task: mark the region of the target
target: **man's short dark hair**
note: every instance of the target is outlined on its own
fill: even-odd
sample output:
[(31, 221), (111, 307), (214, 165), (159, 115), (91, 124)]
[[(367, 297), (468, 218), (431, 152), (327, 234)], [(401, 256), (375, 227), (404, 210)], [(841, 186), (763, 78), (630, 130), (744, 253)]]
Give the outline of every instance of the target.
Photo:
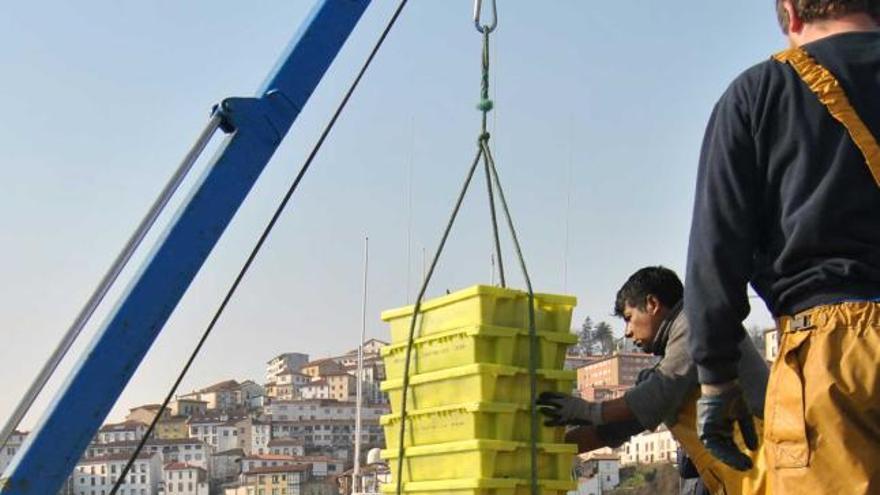
[[(828, 19), (833, 19), (847, 14), (864, 13), (869, 15), (876, 19), (880, 18), (880, 1), (876, 0), (790, 0), (798, 16), (805, 22), (810, 22)], [(790, 22), (787, 13), (783, 7), (783, 0), (775, 0), (779, 23), (784, 33), (788, 33)]]
[(656, 297), (663, 305), (670, 308), (679, 303), (683, 296), (683, 285), (675, 272), (662, 266), (644, 267), (631, 275), (618, 292), (615, 301), (614, 314), (619, 317), (623, 317), (625, 304), (640, 309), (645, 309), (646, 302), (649, 295)]

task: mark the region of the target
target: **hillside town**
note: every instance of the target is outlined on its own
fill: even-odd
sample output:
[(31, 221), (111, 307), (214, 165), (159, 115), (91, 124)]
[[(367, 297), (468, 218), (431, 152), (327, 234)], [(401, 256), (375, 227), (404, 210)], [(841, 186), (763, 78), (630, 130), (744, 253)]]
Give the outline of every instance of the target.
[[(353, 467), (356, 423), (357, 349), (338, 356), (313, 360), (306, 353), (292, 352), (278, 355), (267, 361), (264, 382), (229, 379), (177, 396), (162, 415), (132, 467), (120, 495), (334, 495), (351, 493), (350, 475)], [(60, 493), (64, 495), (108, 495), (160, 408), (160, 403), (131, 407), (123, 422), (103, 424)], [(618, 487), (624, 479), (620, 470), (631, 466), (676, 463), (678, 444), (663, 426), (656, 430), (638, 435), (617, 449), (606, 448), (580, 455), (573, 471), (579, 482), (577, 495), (598, 495)], [(588, 400), (607, 400), (619, 397), (635, 384), (639, 371), (655, 364), (657, 357), (637, 351), (623, 339), (606, 348), (590, 345), (571, 348), (564, 366), (577, 371), (577, 394)], [(373, 338), (364, 344), (361, 461), (366, 487), (378, 493), (378, 484), (388, 480), (388, 467), (376, 458), (375, 450), (386, 447), (379, 417), (390, 412), (387, 396), (379, 388), (386, 375), (379, 349), (388, 343)], [(26, 437), (26, 433), (17, 431), (0, 455), (0, 470), (4, 469)], [(773, 359), (776, 348), (775, 332), (764, 332), (764, 353), (768, 361)], [(374, 449), (371, 459), (365, 454)]]

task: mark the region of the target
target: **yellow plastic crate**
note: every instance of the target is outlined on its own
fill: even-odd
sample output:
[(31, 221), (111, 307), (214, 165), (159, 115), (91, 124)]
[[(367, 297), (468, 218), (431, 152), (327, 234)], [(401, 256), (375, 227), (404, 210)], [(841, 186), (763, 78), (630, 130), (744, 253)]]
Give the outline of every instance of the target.
[[(529, 479), (531, 473), (530, 448), (528, 443), (490, 440), (471, 440), (405, 448), (402, 478), (404, 482), (435, 481), (439, 480), (469, 478), (504, 478)], [(537, 469), (537, 477), (541, 479), (566, 480), (570, 479), (577, 446), (570, 444), (538, 444)], [(381, 451), (382, 457), (388, 461), (393, 480), (397, 479), (397, 468), (398, 450), (393, 448)]]
[[(410, 373), (414, 374), (423, 373), (478, 363), (525, 367), (529, 366), (530, 338), (527, 330), (504, 327), (479, 325), (455, 329), (420, 338), (414, 341), (411, 354)], [(563, 367), (567, 348), (577, 342), (577, 337), (569, 332), (537, 332), (538, 369), (559, 369)], [(384, 346), (380, 351), (386, 368), (386, 376), (391, 379), (402, 378), (404, 369), (407, 343)]]
[[(405, 446), (419, 446), (440, 443), (479, 439), (513, 441), (529, 441), (531, 437), (530, 422), (530, 411), (517, 404), (491, 403), (470, 403), (408, 412), (405, 437)], [(380, 417), (380, 421), (384, 429), (386, 445), (391, 449), (397, 448), (399, 444), (400, 426), (400, 414), (391, 414)], [(564, 438), (564, 427), (545, 427), (542, 419), (538, 431), (538, 443), (562, 443)]]
[[(530, 495), (530, 479), (448, 479), (439, 481), (419, 482), (411, 482), (403, 484), (403, 492), (410, 495)], [(564, 495), (569, 491), (577, 490), (577, 482), (565, 480), (539, 480), (540, 495)], [(380, 486), (381, 493), (396, 494), (396, 486), (393, 482)]]
[[(529, 328), (528, 294), (522, 291), (483, 285), (477, 285), (434, 299), (423, 301), (417, 323), (414, 338), (422, 337), (456, 328), (477, 325), (485, 325), (522, 328)], [(576, 298), (569, 296), (545, 294), (535, 294), (535, 330), (569, 332), (572, 310), (576, 304)], [(408, 341), (412, 314), (414, 310), (414, 304), (406, 307), (384, 311), (380, 316), (390, 324), (392, 344)]]
[[(473, 364), (433, 372), (414, 375), (410, 376), (407, 404), (408, 411), (431, 408), (463, 403), (478, 402), (511, 403), (528, 405), (530, 399), (529, 374), (528, 369), (516, 367), (487, 364)], [(572, 392), (576, 378), (576, 371), (537, 369), (537, 392), (552, 391), (566, 393)], [(399, 413), (402, 399), (403, 379), (388, 379), (381, 384), (381, 390), (388, 393), (393, 414)]]

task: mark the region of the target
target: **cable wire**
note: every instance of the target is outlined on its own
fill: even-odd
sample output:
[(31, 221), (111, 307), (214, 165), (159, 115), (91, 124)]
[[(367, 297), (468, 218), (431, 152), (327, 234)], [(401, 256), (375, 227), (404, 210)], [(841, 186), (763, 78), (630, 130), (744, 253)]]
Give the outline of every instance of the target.
[(243, 279), (290, 200), (349, 100), (370, 65), (399, 17), (408, 0), (401, 0), (395, 11), (345, 95), (292, 183), (232, 284), (192, 353), (165, 398), (159, 410), (141, 439), (111, 490), (109, 495), (116, 495), (121, 485), (125, 483), (125, 479), (177, 390), (181, 382)]

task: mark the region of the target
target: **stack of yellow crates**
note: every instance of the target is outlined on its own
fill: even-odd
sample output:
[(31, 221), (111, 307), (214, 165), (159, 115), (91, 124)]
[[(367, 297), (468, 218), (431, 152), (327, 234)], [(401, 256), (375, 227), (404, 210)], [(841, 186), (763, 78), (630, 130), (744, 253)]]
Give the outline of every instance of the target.
[[(405, 449), (403, 472), (398, 472), (400, 426), (405, 359), (413, 306), (383, 312), (382, 319), (390, 324), (392, 344), (381, 350), (387, 377), (381, 389), (389, 394), (392, 414), (382, 417), (387, 449), (382, 452), (391, 469), (393, 481), (382, 488), (385, 493), (395, 493), (397, 476), (403, 476), (403, 492), (412, 495), (526, 495), (530, 493), (531, 457), (529, 361), (530, 351), (528, 294), (521, 291), (479, 285), (424, 302), (417, 319), (411, 358), (406, 414)], [(535, 293), (535, 320), (538, 339), (537, 391), (571, 392), (576, 378), (575, 371), (563, 371), (566, 349), (578, 340), (569, 330), (575, 297)], [(577, 487), (570, 473), (576, 446), (562, 443), (564, 429), (546, 427), (541, 424), (538, 437), (538, 476), (542, 495), (560, 495)]]

